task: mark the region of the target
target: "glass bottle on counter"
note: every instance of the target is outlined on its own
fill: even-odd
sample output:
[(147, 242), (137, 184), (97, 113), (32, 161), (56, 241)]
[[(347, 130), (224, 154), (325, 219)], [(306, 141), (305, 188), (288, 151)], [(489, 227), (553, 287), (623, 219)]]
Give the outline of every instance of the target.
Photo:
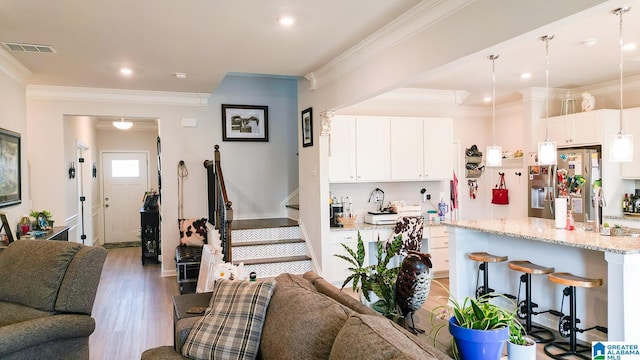
[(623, 213), (628, 213), (629, 211), (629, 203), (630, 205), (629, 198), (629, 194), (627, 193), (625, 193), (622, 205), (622, 209)]
[(573, 215), (571, 210), (569, 210), (567, 215), (566, 226), (566, 230), (574, 230), (575, 226)]

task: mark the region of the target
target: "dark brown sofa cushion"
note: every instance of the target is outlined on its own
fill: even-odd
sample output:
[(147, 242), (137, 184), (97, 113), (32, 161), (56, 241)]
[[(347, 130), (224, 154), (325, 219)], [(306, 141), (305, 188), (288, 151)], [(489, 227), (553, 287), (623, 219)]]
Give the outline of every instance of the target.
[(311, 360), (328, 358), (336, 336), (353, 311), (324, 295), (317, 292), (309, 282), (301, 278), (286, 274), (276, 277), (277, 286), (272, 296), (263, 328), (260, 346), (260, 355), (263, 360), (279, 360), (288, 359)]
[(329, 360), (355, 359), (370, 360), (385, 360), (396, 359), (400, 360), (411, 359), (450, 359), (447, 355), (430, 346), (422, 346), (410, 337), (414, 336), (384, 317), (359, 314), (353, 314), (347, 321), (336, 337), (330, 355)]

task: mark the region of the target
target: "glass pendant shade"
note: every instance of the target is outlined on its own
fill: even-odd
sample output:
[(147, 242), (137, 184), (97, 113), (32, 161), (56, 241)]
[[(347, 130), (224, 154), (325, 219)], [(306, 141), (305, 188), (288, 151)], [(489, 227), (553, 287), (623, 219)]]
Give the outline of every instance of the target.
[(629, 134), (624, 134), (620, 133), (613, 136), (610, 147), (610, 162), (633, 162), (634, 147), (633, 140), (633, 135)]
[(115, 121), (113, 122), (113, 126), (121, 130), (125, 130), (131, 128), (133, 124), (133, 123), (128, 121), (124, 121), (124, 118), (122, 118), (121, 121)]
[(617, 163), (624, 163), (633, 161), (634, 152), (633, 135), (624, 133), (623, 126), (623, 58), (623, 14), (629, 11), (630, 7), (622, 7), (612, 11), (613, 14), (619, 16), (619, 29), (620, 33), (619, 40), (620, 62), (619, 66), (620, 74), (620, 102), (619, 123), (620, 129), (618, 134), (612, 136), (610, 148), (610, 161)]
[(496, 84), (495, 69), (495, 60), (498, 59), (499, 55), (491, 55), (487, 58), (492, 61), (492, 119), (493, 141), (493, 146), (487, 146), (486, 151), (487, 155), (485, 165), (489, 167), (497, 167), (502, 166), (502, 147), (495, 145), (495, 107), (496, 89), (495, 82)]
[(502, 148), (503, 147), (494, 145), (495, 146), (487, 146), (486, 151), (487, 156), (486, 159), (486, 166), (502, 166)]
[(548, 141), (541, 142), (538, 143), (538, 165), (557, 165), (557, 151), (556, 142)]

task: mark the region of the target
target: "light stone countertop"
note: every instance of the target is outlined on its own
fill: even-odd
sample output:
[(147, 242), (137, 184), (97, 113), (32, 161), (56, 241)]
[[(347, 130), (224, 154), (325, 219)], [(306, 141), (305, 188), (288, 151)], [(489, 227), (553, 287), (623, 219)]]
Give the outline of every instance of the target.
[(516, 218), (514, 219), (490, 219), (449, 221), (444, 224), (452, 227), (479, 231), (488, 233), (532, 240), (573, 247), (622, 254), (640, 254), (640, 239), (629, 236), (606, 236), (583, 230), (583, 224), (576, 224), (576, 230), (570, 231), (563, 229), (556, 229), (554, 220), (535, 218)]
[[(363, 230), (388, 229), (392, 230), (395, 226), (395, 224), (376, 225), (365, 223), (356, 223), (352, 226), (340, 227), (331, 227), (330, 230), (333, 231), (342, 231)], [(424, 226), (425, 227), (443, 226), (443, 223), (425, 223)]]

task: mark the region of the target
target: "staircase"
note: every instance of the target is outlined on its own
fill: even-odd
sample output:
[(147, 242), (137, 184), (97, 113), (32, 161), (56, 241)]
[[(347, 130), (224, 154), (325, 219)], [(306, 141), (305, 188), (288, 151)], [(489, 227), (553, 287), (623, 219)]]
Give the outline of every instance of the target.
[(297, 221), (286, 218), (276, 218), (274, 219), (240, 220), (235, 220), (231, 222), (232, 234), (231, 252), (233, 264), (244, 263), (245, 273), (256, 272), (258, 278), (274, 277), (282, 273), (302, 274), (311, 270), (311, 260), (306, 254), (306, 245), (304, 240), (300, 239), (300, 229)]

